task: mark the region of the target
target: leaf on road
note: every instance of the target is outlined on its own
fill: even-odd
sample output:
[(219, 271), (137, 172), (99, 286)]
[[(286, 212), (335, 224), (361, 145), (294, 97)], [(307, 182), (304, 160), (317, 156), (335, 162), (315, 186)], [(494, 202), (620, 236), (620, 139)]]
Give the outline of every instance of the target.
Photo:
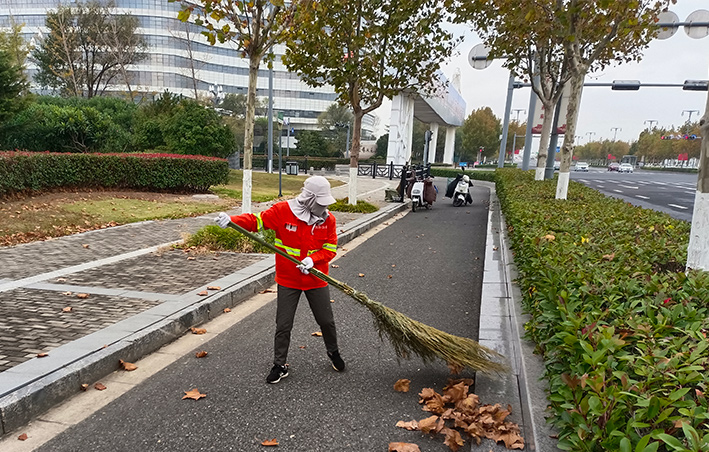
[(311, 336), (320, 337), (322, 337), (322, 332), (318, 331), (311, 333)]
[(232, 312), (231, 311), (231, 309), (229, 308), (224, 308), (223, 312), (226, 313)]
[(191, 256), (186, 258), (188, 259), (186, 260), (195, 260), (195, 257)]
[(198, 351), (200, 352), (196, 352), (195, 356), (198, 358), (202, 358), (207, 356), (208, 354), (208, 352), (206, 351)]
[(208, 286), (207, 289), (210, 290), (221, 290), (221, 287), (219, 286)]
[(422, 433), (426, 434), (436, 430), (437, 424), (439, 417), (434, 415), (427, 418), (423, 419), (418, 422), (419, 428)]
[(80, 299), (85, 299), (89, 298), (89, 294), (85, 293), (79, 293), (75, 296)]
[(204, 291), (199, 292), (196, 294), (200, 296), (204, 296), (208, 295), (208, 293), (205, 289)]
[(23, 441), (24, 441), (28, 439), (28, 435), (25, 433), (22, 434), (18, 436), (18, 440)]
[(83, 391), (86, 391), (88, 389), (89, 385), (84, 383), (80, 385), (80, 389)]
[(332, 264), (331, 267), (334, 268), (339, 268), (339, 265), (335, 264)]
[(91, 246), (88, 244), (82, 244), (82, 246), (83, 248), (87, 249)]
[(275, 438), (272, 439), (263, 441), (261, 444), (261, 445), (266, 446), (278, 446), (279, 444)]
[(308, 347), (304, 345), (302, 345), (298, 347), (300, 348), (298, 349), (305, 349)]
[(41, 358), (49, 356), (48, 353), (40, 353), (36, 355), (38, 358)]
[(74, 294), (70, 291), (66, 291), (68, 292), (64, 292), (61, 294), (66, 295), (70, 295)]
[(208, 331), (207, 330), (203, 328), (199, 328), (191, 327), (190, 329), (193, 334), (202, 335), (200, 334), (204, 334)]
[(133, 371), (137, 369), (138, 368), (135, 364), (121, 360), (119, 360), (119, 362), (122, 368), (126, 371)]
[(181, 398), (184, 400), (185, 399), (189, 399), (198, 400), (207, 396), (204, 394), (200, 393), (198, 389), (196, 388), (195, 388), (189, 391), (184, 391), (185, 395)]
[(394, 278), (393, 277), (393, 275), (388, 275), (388, 279)]
[(362, 273), (359, 273), (358, 275), (359, 277), (363, 277), (366, 276)]
[(396, 427), (403, 428), (412, 431), (419, 430), (419, 426), (417, 421), (415, 420), (414, 420), (406, 422), (404, 421), (398, 421), (396, 425)]
[(388, 452), (421, 452), (419, 446), (413, 443), (393, 442), (388, 445)]
[(72, 311), (72, 307), (70, 306), (68, 306), (64, 308), (61, 310), (64, 312), (70, 312)]
[(101, 383), (99, 382), (97, 382), (94, 386), (95, 389), (101, 391), (107, 389), (107, 387)]
[(445, 436), (444, 444), (450, 448), (453, 452), (457, 452), (464, 444), (464, 440), (462, 438), (460, 434), (457, 430), (448, 428), (443, 428), (442, 432)]
[(259, 292), (261, 294), (271, 293), (273, 293), (277, 292), (273, 289), (266, 289)]
[(403, 392), (405, 393), (409, 391), (410, 385), (410, 380), (408, 379), (398, 379), (394, 384), (394, 390), (399, 392)]

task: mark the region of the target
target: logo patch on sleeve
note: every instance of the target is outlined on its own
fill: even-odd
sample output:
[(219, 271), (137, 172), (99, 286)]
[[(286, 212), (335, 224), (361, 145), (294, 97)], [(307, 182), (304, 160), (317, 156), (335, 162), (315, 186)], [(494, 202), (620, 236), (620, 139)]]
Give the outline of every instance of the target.
[(297, 225), (291, 224), (286, 222), (285, 229), (289, 231), (294, 232), (297, 230)]

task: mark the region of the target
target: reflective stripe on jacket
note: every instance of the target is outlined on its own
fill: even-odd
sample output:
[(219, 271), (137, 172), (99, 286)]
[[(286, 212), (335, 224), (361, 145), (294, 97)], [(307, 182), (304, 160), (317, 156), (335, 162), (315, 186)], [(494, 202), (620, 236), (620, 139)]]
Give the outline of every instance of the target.
[[(326, 274), (329, 274), (329, 263), (336, 256), (337, 246), (336, 219), (330, 213), (325, 222), (319, 225), (310, 225), (294, 216), (287, 202), (279, 202), (270, 208), (258, 214), (248, 213), (230, 217), (232, 221), (250, 231), (255, 232), (265, 229), (274, 230), (276, 235), (275, 246), (300, 261), (309, 256), (313, 260), (315, 268)], [(303, 275), (295, 264), (277, 253), (276, 258), (276, 283), (294, 289), (307, 290), (326, 286), (327, 283), (312, 275)]]

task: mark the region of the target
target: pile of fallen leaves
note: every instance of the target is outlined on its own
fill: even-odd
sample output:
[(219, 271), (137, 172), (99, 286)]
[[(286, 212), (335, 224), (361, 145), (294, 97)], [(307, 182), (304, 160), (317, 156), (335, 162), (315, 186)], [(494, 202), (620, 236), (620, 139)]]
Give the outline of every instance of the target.
[[(400, 420), (395, 426), (411, 430), (420, 431), (425, 434), (444, 435), (444, 442), (452, 451), (456, 452), (465, 444), (464, 434), (479, 445), (482, 438), (487, 438), (497, 442), (503, 442), (508, 449), (524, 449), (524, 442), (518, 425), (505, 420), (511, 413), (511, 407), (503, 408), (500, 404), (490, 405), (480, 405), (478, 396), (472, 393), (468, 393), (469, 387), (473, 382), (469, 379), (450, 380), (448, 385), (443, 388), (442, 395), (430, 388), (424, 388), (419, 394), (420, 398), (419, 403), (423, 405), (422, 409), (434, 415), (418, 421), (414, 420), (406, 422)], [(406, 449), (408, 443), (390, 443), (389, 452), (403, 452), (417, 449)], [(409, 380), (398, 380), (394, 387), (397, 391), (408, 392)]]

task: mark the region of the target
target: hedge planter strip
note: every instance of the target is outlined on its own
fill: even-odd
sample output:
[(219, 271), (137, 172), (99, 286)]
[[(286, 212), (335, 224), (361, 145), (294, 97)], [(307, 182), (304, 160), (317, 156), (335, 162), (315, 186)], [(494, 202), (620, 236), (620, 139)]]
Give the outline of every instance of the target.
[(229, 171), (227, 160), (213, 157), (164, 154), (95, 154), (10, 151), (12, 152), (0, 152), (0, 196), (27, 190), (42, 190), (61, 187), (84, 188), (126, 188), (146, 190), (166, 190), (200, 192), (206, 191), (212, 185), (226, 183)]
[(685, 272), (686, 252), (690, 225), (665, 214), (633, 206), (620, 200), (606, 197), (582, 184), (571, 182), (567, 201), (555, 199), (556, 180), (533, 182), (533, 173), (510, 169), (496, 170), (496, 188), (507, 223), (525, 309), (532, 315), (525, 329), (545, 360), (545, 378), (549, 380), (550, 420), (560, 430), (559, 447), (564, 450), (641, 452), (652, 451), (709, 451), (709, 406), (705, 395), (709, 381), (709, 312), (709, 276), (703, 272)]

